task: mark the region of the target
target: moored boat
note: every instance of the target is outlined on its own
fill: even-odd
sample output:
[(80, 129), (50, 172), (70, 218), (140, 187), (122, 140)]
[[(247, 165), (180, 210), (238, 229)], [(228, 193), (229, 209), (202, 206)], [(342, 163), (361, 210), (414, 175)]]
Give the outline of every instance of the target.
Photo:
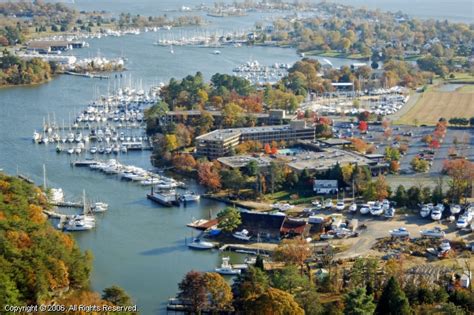
[(198, 238), (194, 238), (192, 242), (187, 244), (188, 247), (193, 249), (206, 250), (211, 249), (215, 247), (213, 243), (204, 241)]

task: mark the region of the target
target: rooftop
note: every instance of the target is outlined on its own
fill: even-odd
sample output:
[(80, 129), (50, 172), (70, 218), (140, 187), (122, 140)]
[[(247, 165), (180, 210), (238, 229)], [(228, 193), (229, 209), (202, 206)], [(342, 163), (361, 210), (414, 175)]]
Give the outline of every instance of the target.
[(200, 140), (206, 140), (210, 141), (225, 140), (238, 135), (243, 134), (262, 133), (266, 132), (285, 131), (291, 129), (290, 125), (271, 125), (273, 126), (250, 127), (239, 128), (223, 129), (219, 129), (200, 136), (195, 139)]
[(312, 171), (323, 171), (332, 168), (337, 162), (341, 165), (352, 164), (365, 165), (374, 164), (374, 161), (356, 153), (339, 149), (329, 148), (319, 152), (308, 150), (295, 151), (293, 154), (282, 154), (278, 153), (274, 155), (242, 155), (218, 158), (218, 161), (227, 166), (233, 168), (241, 168), (246, 166), (251, 161), (256, 161), (259, 167), (265, 167), (277, 159), (286, 163), (290, 167), (301, 172), (305, 169)]

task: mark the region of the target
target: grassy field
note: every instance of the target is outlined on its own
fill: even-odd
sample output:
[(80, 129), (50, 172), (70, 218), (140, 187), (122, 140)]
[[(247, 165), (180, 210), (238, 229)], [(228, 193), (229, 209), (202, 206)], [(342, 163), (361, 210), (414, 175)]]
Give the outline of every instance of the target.
[(397, 123), (406, 124), (419, 124), (434, 125), (442, 117), (447, 119), (455, 117), (462, 117), (469, 118), (474, 116), (474, 96), (472, 92), (472, 87), (467, 87), (467, 91), (444, 92), (430, 91), (423, 93), (414, 107), (412, 108), (397, 121)]
[(304, 53), (307, 55), (320, 56), (324, 57), (339, 58), (344, 58), (362, 60), (368, 60), (368, 56), (363, 56), (360, 54), (353, 54), (334, 51), (313, 50), (312, 51), (308, 51)]

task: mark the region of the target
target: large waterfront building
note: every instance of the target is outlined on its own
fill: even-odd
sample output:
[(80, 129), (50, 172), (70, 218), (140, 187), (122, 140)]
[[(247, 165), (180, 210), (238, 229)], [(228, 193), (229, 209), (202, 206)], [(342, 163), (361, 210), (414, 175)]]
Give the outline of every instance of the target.
[(291, 142), (299, 140), (315, 140), (315, 128), (307, 126), (305, 121), (299, 120), (294, 120), (286, 125), (277, 125), (257, 127), (223, 129), (219, 129), (200, 136), (196, 138), (196, 155), (203, 156), (213, 159), (230, 155), (235, 147), (242, 142), (251, 140), (263, 143), (270, 143), (273, 141), (284, 141)]
[[(174, 111), (168, 111), (166, 114), (159, 118), (159, 124), (162, 126), (167, 126), (173, 123), (182, 123), (186, 125), (192, 125), (195, 120), (201, 117), (201, 115), (205, 112), (209, 114), (213, 117), (214, 121), (214, 125), (218, 126), (221, 125), (223, 118), (222, 112), (219, 110), (178, 110)], [(287, 115), (284, 110), (275, 109), (267, 111), (269, 113), (250, 113), (246, 115), (255, 118), (256, 124), (259, 125), (279, 125), (287, 123), (293, 118)]]

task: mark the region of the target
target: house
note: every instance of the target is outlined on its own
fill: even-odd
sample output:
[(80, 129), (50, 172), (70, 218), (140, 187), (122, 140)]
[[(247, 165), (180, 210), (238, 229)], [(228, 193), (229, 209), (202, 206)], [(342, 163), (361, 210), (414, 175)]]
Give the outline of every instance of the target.
[(316, 194), (333, 194), (337, 193), (338, 189), (338, 181), (336, 180), (315, 180), (313, 185), (313, 189)]

